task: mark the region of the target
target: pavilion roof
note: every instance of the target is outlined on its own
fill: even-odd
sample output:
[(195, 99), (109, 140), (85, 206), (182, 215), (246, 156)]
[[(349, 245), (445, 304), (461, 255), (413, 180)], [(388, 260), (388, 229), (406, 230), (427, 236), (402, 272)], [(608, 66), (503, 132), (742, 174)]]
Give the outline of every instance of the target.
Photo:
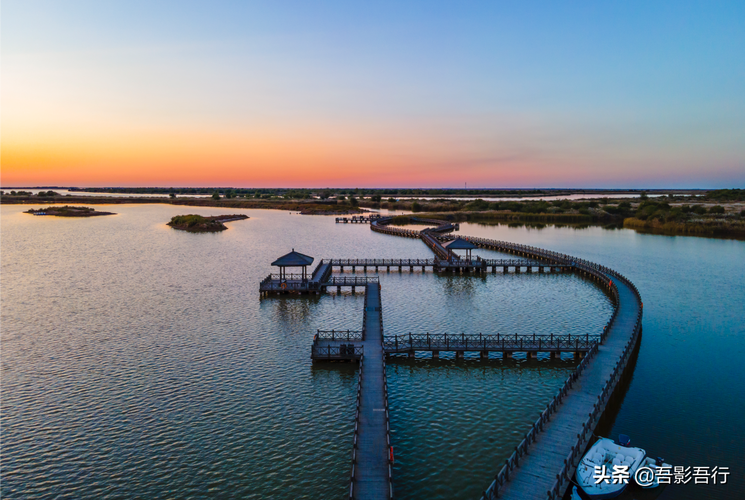
[(451, 250), (466, 250), (478, 248), (475, 245), (468, 241), (460, 238), (455, 239), (447, 242), (442, 245)]
[(294, 248), (291, 252), (283, 256), (272, 262), (271, 266), (284, 267), (299, 267), (311, 265), (314, 260), (314, 258), (295, 251), (294, 252)]

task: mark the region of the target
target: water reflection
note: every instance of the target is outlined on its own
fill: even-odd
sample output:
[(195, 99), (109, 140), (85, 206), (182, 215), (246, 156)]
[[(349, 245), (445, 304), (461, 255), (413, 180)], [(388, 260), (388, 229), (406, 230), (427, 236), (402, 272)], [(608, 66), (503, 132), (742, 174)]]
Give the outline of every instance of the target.
[[(431, 258), (431, 252), (420, 241), (377, 234), (365, 226), (335, 224), (332, 217), (308, 217), (261, 210), (238, 210), (252, 219), (229, 224), (229, 230), (206, 238), (168, 229), (164, 223), (187, 209), (165, 205), (116, 206), (120, 216), (93, 220), (64, 220), (23, 215), (24, 207), (2, 206), (1, 273), (3, 472), (0, 495), (10, 498), (190, 497), (229, 496), (248, 498), (342, 498), (347, 490), (356, 376), (354, 365), (312, 365), (309, 354), (316, 329), (361, 327), (363, 293), (259, 299), (258, 285), (281, 250), (299, 246), (315, 257)], [(745, 244), (736, 241), (654, 236), (587, 226), (582, 231), (550, 225), (540, 229), (463, 223), (461, 233), (545, 247), (603, 263), (626, 274), (639, 286), (645, 303), (644, 334), (633, 377), (606, 435), (631, 434), (636, 442), (680, 465), (735, 466), (745, 445), (745, 436), (740, 430), (745, 403), (745, 363), (745, 327), (741, 317), (745, 294)], [(573, 360), (403, 359), (388, 364), (393, 443), (396, 450), (395, 488), (401, 498), (476, 498), (575, 365)], [(610, 302), (595, 286), (571, 274), (451, 276), (404, 272), (380, 273), (386, 335), (411, 332), (598, 333), (610, 314)], [(745, 486), (742, 476), (732, 475), (729, 485), (706, 486), (708, 499), (738, 499)], [(704, 489), (673, 486), (664, 496), (696, 500)], [(225, 209), (199, 207), (200, 215), (218, 215)]]

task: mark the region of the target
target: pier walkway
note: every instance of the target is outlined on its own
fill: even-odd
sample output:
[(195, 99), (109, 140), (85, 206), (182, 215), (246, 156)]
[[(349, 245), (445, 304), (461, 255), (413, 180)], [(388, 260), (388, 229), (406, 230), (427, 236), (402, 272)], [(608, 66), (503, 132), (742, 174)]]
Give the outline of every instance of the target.
[[(609, 268), (575, 257), (530, 246), (476, 237), (459, 236), (479, 247), (504, 252), (549, 264), (561, 270), (569, 269), (595, 281), (613, 297), (614, 311), (598, 343), (589, 349), (586, 356), (522, 439), (482, 496), (484, 500), (500, 498), (517, 499), (541, 499), (556, 500), (562, 498), (569, 485), (577, 464), (589, 443), (599, 419), (626, 367), (630, 356), (636, 345), (641, 329), (643, 303), (638, 291), (631, 281)], [(436, 234), (429, 230), (417, 231), (391, 226), (386, 218), (370, 223), (373, 231), (400, 236), (421, 238), (439, 258), (446, 259), (447, 248), (434, 242), (448, 241), (453, 236)]]
[(439, 357), (439, 351), (448, 351), (455, 352), (456, 358), (462, 357), (465, 352), (479, 352), (482, 358), (487, 357), (489, 352), (501, 352), (507, 357), (516, 352), (525, 352), (528, 358), (536, 357), (539, 352), (549, 352), (554, 358), (557, 354), (568, 352), (580, 355), (589, 352), (600, 340), (601, 335), (537, 335), (463, 334), (409, 334), (383, 337), (383, 349), (386, 354), (406, 353), (413, 358), (416, 351), (427, 351), (432, 352), (434, 358)]
[(342, 272), (349, 267), (353, 273), (359, 268), (366, 272), (373, 269), (377, 272), (382, 268), (388, 271), (397, 268), (399, 272), (406, 268), (412, 273), (416, 268), (424, 271), (428, 269), (438, 272), (447, 270), (472, 269), (478, 272), (495, 272), (499, 269), (506, 273), (511, 269), (518, 273), (524, 270), (529, 273), (536, 269), (539, 273), (548, 272), (556, 272), (569, 270), (570, 266), (527, 259), (483, 259), (479, 257), (468, 260), (453, 256), (450, 260), (438, 259), (331, 259), (326, 262), (333, 268), (338, 268)]
[(351, 479), (349, 489), (349, 499), (374, 499), (379, 500), (392, 498), (392, 451), (389, 430), (388, 398), (383, 343), (381, 292), (379, 283), (368, 283), (365, 287), (365, 297), (362, 330), (319, 330), (314, 337), (311, 355), (312, 361), (360, 361), (353, 441)]
[(380, 219), (382, 216), (378, 214), (371, 214), (367, 217), (360, 215), (362, 216), (352, 216), (351, 218), (347, 217), (336, 217), (336, 223), (348, 223), (367, 224), (374, 220)]
[[(525, 245), (476, 237), (459, 236), (477, 247), (508, 253), (519, 258), (482, 260), (479, 256), (465, 261), (441, 243), (454, 238), (446, 234), (458, 228), (446, 221), (425, 220), (438, 226), (418, 231), (389, 225), (393, 219), (382, 217), (370, 221), (370, 228), (379, 233), (421, 239), (436, 254), (434, 259), (404, 259), (382, 260), (337, 259), (321, 262), (308, 282), (319, 290), (364, 279), (365, 295), (363, 331), (319, 331), (314, 338), (312, 356), (314, 360), (359, 360), (360, 368), (349, 499), (389, 499), (393, 494), (391, 474), (392, 452), (389, 431), (385, 354), (420, 352), (455, 351), (457, 357), (468, 351), (481, 352), (483, 358), (491, 351), (500, 351), (506, 356), (514, 352), (526, 352), (530, 357), (539, 352), (574, 352), (581, 361), (527, 432), (482, 494), (482, 500), (502, 498), (560, 500), (571, 483), (576, 466), (593, 436), (593, 432), (628, 364), (641, 332), (643, 306), (639, 292), (631, 281), (612, 269), (573, 256)], [(386, 267), (390, 266), (431, 267), (434, 271), (457, 270), (483, 272), (491, 266), (493, 272), (499, 267), (531, 270), (536, 267), (541, 271), (572, 271), (596, 282), (612, 299), (614, 310), (604, 330), (596, 335), (514, 335), (418, 334), (383, 336), (380, 287), (376, 277), (331, 277), (333, 267)]]
[(564, 493), (611, 395), (627, 363), (641, 329), (641, 305), (636, 290), (622, 279), (617, 279), (618, 305), (614, 320), (605, 334), (603, 343), (587, 358), (581, 367), (560, 392), (552, 410), (551, 404), (534, 425), (484, 494), (483, 498), (525, 499), (529, 498), (560, 499)]
[(382, 313), (379, 284), (368, 284), (365, 290), (364, 337), (364, 355), (360, 370), (359, 386), (350, 490), (350, 499), (392, 499), (391, 461), (392, 455), (389, 432), (387, 390), (383, 349)]

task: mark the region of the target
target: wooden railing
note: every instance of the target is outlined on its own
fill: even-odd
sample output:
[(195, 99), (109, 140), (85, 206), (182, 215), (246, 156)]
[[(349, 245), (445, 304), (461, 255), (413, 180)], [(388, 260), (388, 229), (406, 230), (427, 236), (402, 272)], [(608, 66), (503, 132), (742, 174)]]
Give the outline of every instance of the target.
[(324, 259), (321, 259), (311, 275), (311, 279), (314, 281), (323, 281), (330, 275), (332, 271), (331, 266), (328, 266), (322, 276), (320, 275), (325, 263)]
[(351, 267), (352, 266), (432, 266), (436, 264), (436, 259), (330, 259), (328, 262), (334, 267), (347, 266)]
[(380, 279), (376, 276), (333, 276), (323, 283), (323, 286), (363, 286), (369, 283), (378, 283)]
[(425, 230), (420, 233), (421, 240), (441, 259), (450, 261), (459, 260), (457, 255), (453, 251), (448, 249), (441, 244), (437, 239), (430, 234), (428, 230)]
[(305, 275), (298, 273), (294, 273), (292, 274), (270, 274), (266, 279), (277, 280), (281, 279), (291, 281), (289, 280), (296, 281), (309, 281), (312, 277), (309, 275)]
[(317, 333), (314, 337), (314, 342), (321, 340), (329, 340), (333, 341), (340, 340), (344, 340), (348, 341), (355, 340), (363, 341), (363, 330), (317, 330)]
[(371, 222), (370, 226), (372, 230), (380, 233), (393, 235), (414, 238), (420, 238), (420, 231), (400, 228), (388, 225), (392, 222), (392, 218), (388, 217), (384, 217)]
[(364, 349), (363, 346), (355, 346), (352, 344), (347, 345), (331, 346), (312, 346), (312, 358), (317, 359), (327, 359), (350, 360), (360, 359), (364, 353)]
[(446, 351), (450, 350), (497, 351), (513, 351), (517, 352), (532, 351), (544, 352), (549, 351), (558, 351), (575, 352), (588, 351), (596, 344), (600, 342), (601, 335), (559, 335), (513, 334), (509, 335), (495, 334), (414, 334), (407, 334), (384, 337), (383, 345), (385, 352), (406, 352), (414, 350), (429, 350)]

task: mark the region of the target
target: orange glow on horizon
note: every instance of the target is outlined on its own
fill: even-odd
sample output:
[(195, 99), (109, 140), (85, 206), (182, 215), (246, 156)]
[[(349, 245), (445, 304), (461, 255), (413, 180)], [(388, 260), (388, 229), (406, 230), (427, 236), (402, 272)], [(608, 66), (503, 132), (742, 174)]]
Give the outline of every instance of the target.
[[(347, 185), (351, 186), (410, 185), (461, 185), (463, 173), (456, 160), (466, 152), (456, 144), (429, 136), (407, 142), (383, 137), (356, 137), (326, 132), (288, 134), (226, 131), (221, 132), (187, 131), (170, 132), (156, 131), (105, 133), (91, 131), (84, 136), (77, 134), (51, 134), (34, 139), (23, 137), (3, 137), (1, 182), (3, 186), (61, 185), (72, 186), (139, 186), (156, 185), (201, 186), (302, 186), (317, 187)], [(536, 166), (520, 160), (508, 160), (497, 166), (490, 164), (470, 168), (470, 177), (479, 170), (491, 177), (498, 177), (503, 184), (532, 183), (527, 173)]]

